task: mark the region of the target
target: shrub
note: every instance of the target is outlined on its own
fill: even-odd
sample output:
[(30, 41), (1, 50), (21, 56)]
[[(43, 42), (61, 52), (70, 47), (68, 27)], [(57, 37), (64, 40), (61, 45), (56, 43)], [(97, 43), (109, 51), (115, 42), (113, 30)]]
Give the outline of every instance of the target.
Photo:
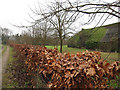
[(99, 42), (95, 42), (95, 41), (90, 40), (85, 42), (85, 47), (88, 49), (97, 49), (99, 46)]

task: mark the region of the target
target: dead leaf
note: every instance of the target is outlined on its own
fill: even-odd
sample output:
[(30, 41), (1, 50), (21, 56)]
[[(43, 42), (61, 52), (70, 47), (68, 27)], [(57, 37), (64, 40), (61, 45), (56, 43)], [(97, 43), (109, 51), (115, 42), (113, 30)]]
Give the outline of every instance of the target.
[(87, 69), (87, 71), (86, 75), (89, 76), (87, 75), (94, 76), (96, 73), (94, 68), (91, 68)]

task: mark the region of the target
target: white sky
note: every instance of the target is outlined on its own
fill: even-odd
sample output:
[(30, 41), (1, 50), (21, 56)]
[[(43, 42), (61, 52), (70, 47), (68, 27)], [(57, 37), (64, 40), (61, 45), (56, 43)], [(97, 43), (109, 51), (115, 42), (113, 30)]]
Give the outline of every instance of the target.
[[(28, 25), (28, 22), (25, 20), (30, 20), (30, 18), (28, 14), (29, 13), (31, 12), (30, 8), (28, 7), (35, 8), (35, 4), (36, 6), (38, 1), (43, 4), (42, 5), (41, 7), (45, 8), (44, 7), (45, 5), (54, 0), (1, 0), (0, 1), (0, 26), (4, 28), (6, 28), (4, 27), (8, 28), (13, 31), (14, 34), (22, 32), (22, 30), (11, 25), (11, 24), (18, 25), (22, 25), (20, 24), (24, 25)], [(118, 20), (117, 18), (113, 18), (110, 22), (109, 20), (105, 23), (107, 24), (117, 22)], [(105, 0), (106, 2), (108, 1), (110, 2), (115, 1), (117, 0)], [(90, 26), (87, 26), (84, 28), (88, 27)]]

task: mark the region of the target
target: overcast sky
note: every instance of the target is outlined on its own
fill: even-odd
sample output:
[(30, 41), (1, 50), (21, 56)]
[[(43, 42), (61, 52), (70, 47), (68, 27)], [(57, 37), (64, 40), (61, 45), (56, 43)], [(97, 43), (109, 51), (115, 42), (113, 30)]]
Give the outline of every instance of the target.
[[(47, 4), (52, 1), (54, 0), (1, 0), (0, 1), (0, 26), (4, 28), (6, 28), (4, 27), (8, 28), (13, 31), (14, 34), (22, 32), (22, 30), (11, 25), (12, 24), (19, 25), (23, 24), (24, 25), (28, 25), (28, 22), (25, 20), (30, 20), (30, 18), (28, 14), (29, 13), (31, 12), (30, 7), (33, 8), (35, 8), (35, 4), (36, 5), (38, 1), (41, 3), (41, 7), (43, 7), (44, 8), (46, 4)], [(113, 20), (109, 20), (104, 24), (108, 24), (113, 23), (118, 21), (118, 19), (116, 18), (111, 19)], [(107, 2), (117, 1), (115, 0), (105, 0), (106, 2), (109, 1)], [(86, 27), (82, 27), (84, 28), (88, 28), (90, 26), (84, 26)]]

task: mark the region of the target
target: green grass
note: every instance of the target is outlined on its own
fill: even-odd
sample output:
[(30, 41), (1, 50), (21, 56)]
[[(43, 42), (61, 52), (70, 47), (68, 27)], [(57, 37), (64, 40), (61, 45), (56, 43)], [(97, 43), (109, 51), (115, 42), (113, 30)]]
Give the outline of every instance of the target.
[(8, 64), (13, 62), (17, 59), (13, 58), (14, 52), (13, 53), (13, 48), (9, 47), (10, 49), (9, 53), (9, 57)]
[[(90, 40), (97, 42), (98, 42), (105, 36), (107, 29), (103, 27), (99, 28), (101, 29), (96, 28), (92, 30), (88, 29), (86, 33), (91, 32), (90, 34), (92, 34), (88, 40), (92, 41)], [(98, 29), (98, 30), (97, 31), (97, 29)]]
[(6, 51), (7, 47), (6, 45), (2, 45), (3, 49), (2, 52), (3, 55), (5, 51)]
[(107, 84), (110, 86), (114, 88), (120, 88), (120, 72), (118, 76), (116, 76), (116, 80), (112, 80)]
[[(63, 49), (63, 53), (69, 53), (67, 52), (74, 54), (78, 52), (82, 52), (86, 50), (87, 49), (84, 49), (72, 48), (67, 47), (67, 45), (63, 45), (62, 47)], [(53, 49), (57, 47), (51, 46), (45, 46), (49, 49)], [(59, 45), (57, 49), (60, 51), (60, 47)]]
[(2, 49), (2, 44), (0, 44), (0, 49)]
[[(119, 56), (119, 53), (109, 53), (109, 52), (101, 52), (101, 56), (103, 59), (107, 57), (107, 59), (106, 60), (111, 63), (111, 62), (118, 61), (120, 59), (118, 57)], [(107, 56), (108, 56), (108, 57)]]

